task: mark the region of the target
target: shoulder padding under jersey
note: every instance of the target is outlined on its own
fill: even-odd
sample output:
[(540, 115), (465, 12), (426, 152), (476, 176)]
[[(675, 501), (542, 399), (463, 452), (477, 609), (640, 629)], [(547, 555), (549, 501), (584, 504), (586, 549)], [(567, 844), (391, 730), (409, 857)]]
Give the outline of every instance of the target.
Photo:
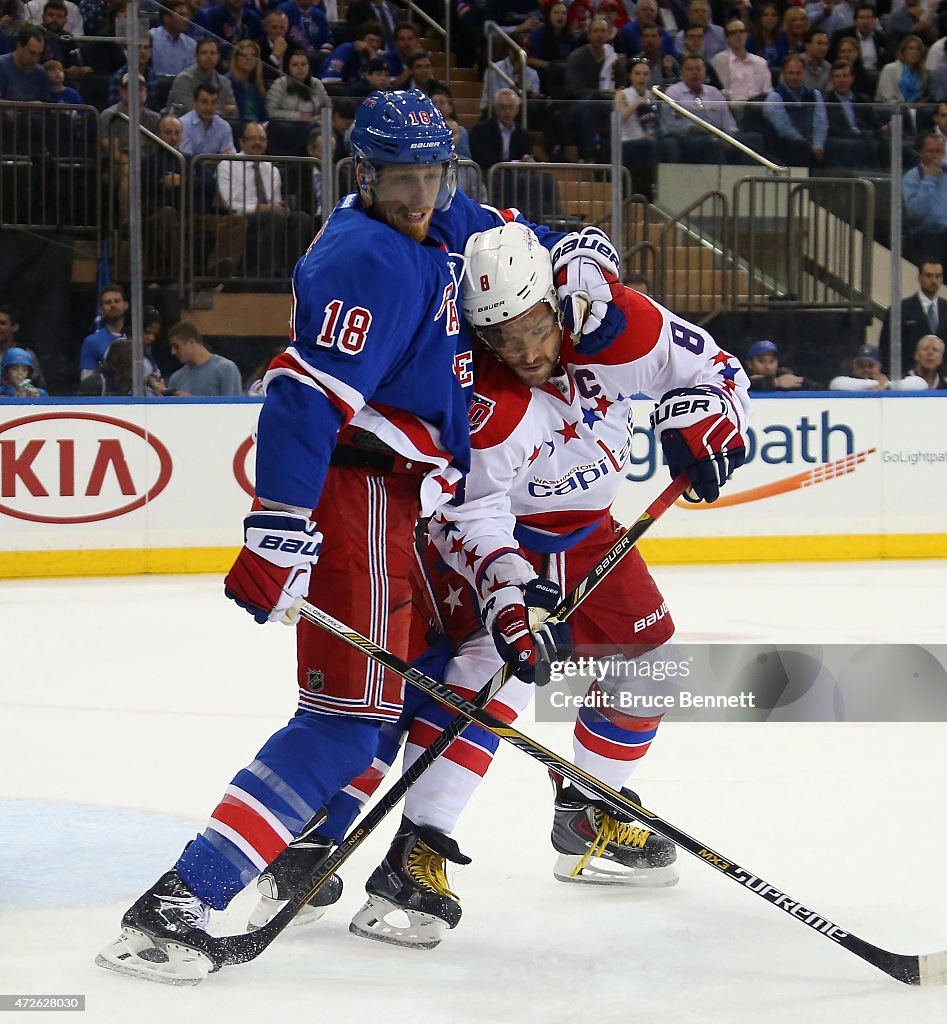
[(593, 355), (583, 356), (581, 341), (573, 348), (574, 356), (568, 361), (579, 363), (595, 363), (605, 365), (614, 365), (632, 362), (650, 353), (659, 341), (664, 323), (664, 316), (661, 310), (650, 298), (630, 287), (614, 288), (616, 304), (620, 307), (626, 318), (626, 328), (609, 346)]
[(468, 412), (472, 449), (489, 449), (503, 443), (513, 432), (522, 420), (531, 401), (531, 389), (519, 381), (513, 373), (482, 347), (478, 347), (475, 358), (474, 395)]

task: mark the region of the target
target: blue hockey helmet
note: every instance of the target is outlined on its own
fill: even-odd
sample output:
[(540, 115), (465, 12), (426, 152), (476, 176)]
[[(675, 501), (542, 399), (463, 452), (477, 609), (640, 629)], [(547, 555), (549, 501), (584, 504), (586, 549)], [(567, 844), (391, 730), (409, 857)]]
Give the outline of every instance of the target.
[(380, 168), (390, 164), (413, 165), (443, 164), (445, 169), (443, 181), (435, 205), (439, 209), (449, 208), (456, 186), (456, 160), (453, 133), (430, 98), (418, 88), (404, 91), (374, 92), (365, 98), (358, 108), (351, 136), (353, 154), (362, 167), (358, 182), (360, 189), (370, 192)]
[(5, 373), (11, 366), (26, 366), (34, 370), (34, 362), (29, 352), (22, 348), (14, 346), (8, 349), (0, 362), (0, 374)]

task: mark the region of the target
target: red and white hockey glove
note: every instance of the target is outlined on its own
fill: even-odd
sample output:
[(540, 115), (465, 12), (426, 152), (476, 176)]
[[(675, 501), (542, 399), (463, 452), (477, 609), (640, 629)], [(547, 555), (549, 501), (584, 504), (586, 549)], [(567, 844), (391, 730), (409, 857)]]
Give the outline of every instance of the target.
[(484, 605), (484, 620), (502, 659), (511, 666), (517, 677), (526, 682), (544, 685), (548, 680), (544, 667), (554, 660), (563, 660), (569, 657), (573, 648), (572, 632), (568, 623), (547, 618), (561, 600), (560, 588), (549, 580), (537, 578), (532, 580), (523, 588), (513, 585), (502, 588), (491, 595)]
[(268, 621), (293, 625), (298, 619), (298, 611), (293, 607), (296, 600), (308, 593), (311, 570), (319, 558), (323, 536), (309, 519), (299, 514), (281, 511), (254, 511), (244, 519), (245, 544), (225, 580), (225, 595), (249, 612), (260, 625)]
[(664, 395), (651, 415), (651, 426), (661, 444), (672, 477), (682, 473), (686, 475), (699, 499), (712, 503), (719, 497), (719, 489), (745, 460), (745, 445), (738, 426), (732, 418), (732, 409), (723, 397), (710, 388), (676, 389)]
[(565, 325), (573, 336), (581, 353), (593, 355), (608, 347), (626, 328), (626, 317), (613, 300), (623, 287), (620, 282), (620, 256), (607, 235), (598, 228), (588, 227), (581, 231), (567, 234), (551, 250), (554, 279)]

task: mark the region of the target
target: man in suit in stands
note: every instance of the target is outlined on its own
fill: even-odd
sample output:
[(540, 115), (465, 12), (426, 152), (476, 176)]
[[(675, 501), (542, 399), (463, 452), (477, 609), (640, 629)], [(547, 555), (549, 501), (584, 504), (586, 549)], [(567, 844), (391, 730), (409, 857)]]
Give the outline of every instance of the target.
[(528, 132), (516, 121), (521, 103), (514, 90), (502, 89), (497, 92), (494, 104), (494, 116), (479, 123), (470, 129), (469, 137), (472, 156), (485, 172), (496, 163), (507, 161), (532, 160), (532, 147)]
[[(926, 259), (920, 263), (918, 275), (918, 291), (909, 297), (903, 298), (901, 305), (901, 343), (903, 372), (907, 372), (913, 365), (913, 357), (917, 342), (926, 335), (933, 334), (942, 338), (947, 331), (947, 301), (938, 294), (943, 285), (943, 266), (938, 260)], [(886, 316), (880, 338), (880, 346), (884, 354), (888, 351), (890, 336), (889, 316)], [(898, 376), (893, 366), (891, 372), (892, 377)]]
[(832, 64), (831, 77), (831, 87), (825, 91), (824, 96), (828, 126), (828, 133), (825, 146), (825, 166), (855, 169), (879, 167), (878, 126), (875, 119), (871, 98), (853, 90), (854, 72), (849, 62), (838, 60)]
[(869, 76), (872, 84), (876, 84), (881, 67), (894, 60), (894, 53), (890, 52), (884, 34), (878, 31), (877, 17), (873, 4), (861, 3), (856, 6), (854, 16), (854, 24), (834, 32), (831, 38), (830, 59), (834, 60), (840, 39), (844, 37), (852, 37), (858, 42), (861, 52), (862, 67)]

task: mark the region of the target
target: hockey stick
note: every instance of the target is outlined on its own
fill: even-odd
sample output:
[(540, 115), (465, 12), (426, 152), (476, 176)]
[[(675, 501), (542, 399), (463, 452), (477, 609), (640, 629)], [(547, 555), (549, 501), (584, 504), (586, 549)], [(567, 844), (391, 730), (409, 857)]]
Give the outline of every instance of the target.
[(915, 985), (947, 985), (947, 950), (918, 955), (893, 953), (866, 941), (847, 931), (746, 869), (610, 787), (554, 752), (460, 696), (308, 602), (303, 602), (300, 607), (302, 617), (355, 648), (362, 650), (368, 657), (402, 677), (445, 706), (464, 714), (481, 727), (513, 745), (541, 763), (582, 786), (615, 809), (646, 823), (648, 828), (667, 838), (699, 859), (816, 932), (826, 937), (900, 982)]
[[(384, 818), (404, 797), (410, 788), (435, 760), (439, 758), (470, 723), (472, 717), (461, 711), (451, 724), (440, 733), (384, 795), (357, 823), (336, 849), (321, 864), (308, 889), (297, 892), (271, 920), (256, 931), (212, 940), (211, 945), (199, 947), (214, 961), (216, 968), (249, 961), (260, 955), (290, 923), (303, 907), (379, 825)], [(560, 621), (566, 620), (632, 549), (640, 538), (687, 488), (687, 479), (680, 475), (657, 497), (633, 525), (563, 599), (550, 615)], [(474, 698), (473, 704), (479, 709), (491, 701), (509, 678), (512, 669), (505, 664)], [(296, 843), (325, 822), (322, 815), (306, 825)]]

